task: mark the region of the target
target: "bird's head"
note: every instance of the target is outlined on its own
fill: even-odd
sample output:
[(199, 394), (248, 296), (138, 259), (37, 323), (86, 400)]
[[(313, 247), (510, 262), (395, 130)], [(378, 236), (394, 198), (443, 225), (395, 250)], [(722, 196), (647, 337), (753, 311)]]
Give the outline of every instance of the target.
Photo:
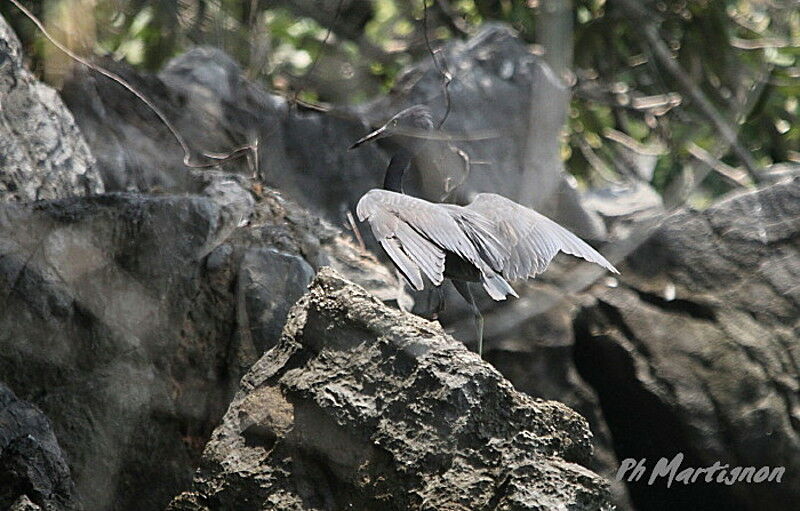
[(435, 129), (430, 109), (424, 105), (418, 104), (405, 109), (396, 114), (382, 126), (368, 134), (354, 143), (349, 149), (353, 149), (367, 142), (373, 141), (393, 135), (417, 131), (426, 131)]

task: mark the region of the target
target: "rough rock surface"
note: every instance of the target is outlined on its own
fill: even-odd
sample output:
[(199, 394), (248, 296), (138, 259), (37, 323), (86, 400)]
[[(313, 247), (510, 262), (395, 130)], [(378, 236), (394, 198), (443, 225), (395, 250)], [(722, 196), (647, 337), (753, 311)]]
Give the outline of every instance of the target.
[(116, 194), (24, 204), (10, 203), (0, 207), (0, 362), (0, 374), (21, 398), (32, 401), (47, 414), (69, 459), (77, 489), (87, 509), (161, 509), (191, 478), (192, 468), (206, 439), (224, 412), (244, 371), (275, 343), (289, 305), (303, 294), (315, 268), (331, 264), (378, 294), (392, 297), (393, 274), (354, 247), (335, 229), (269, 189), (245, 190), (237, 177), (205, 173), (196, 184), (199, 194), (182, 196), (151, 196)]
[[(535, 397), (562, 402), (586, 418), (593, 434), (594, 455), (586, 466), (610, 480), (614, 502), (620, 510), (631, 508), (625, 485), (613, 479), (619, 466), (609, 430), (595, 392), (578, 373), (574, 360), (575, 337), (573, 322), (582, 302), (592, 299), (587, 295), (571, 296), (558, 286), (537, 279), (523, 286), (515, 282), (515, 286), (521, 293), (521, 297), (499, 308), (487, 297), (481, 304), (485, 319), (484, 342), (491, 349), (484, 353), (486, 359), (514, 384), (515, 389)], [(451, 325), (453, 337), (475, 346), (475, 325), (469, 314), (461, 311), (461, 319), (453, 321), (460, 311), (454, 310), (464, 301), (455, 295), (442, 316), (443, 324)], [(556, 273), (562, 281), (568, 265), (549, 269), (549, 277)]]
[(21, 400), (4, 384), (0, 382), (0, 508), (19, 510), (45, 509), (50, 510), (75, 510), (81, 508), (64, 454), (58, 443), (49, 420), (36, 406)]
[(667, 490), (663, 480), (650, 487), (643, 481), (629, 485), (634, 502), (640, 509), (688, 509), (702, 502), (705, 509), (794, 510), (800, 500), (800, 411), (800, 285), (800, 179), (796, 178), (760, 190), (740, 193), (702, 211), (682, 211), (670, 217), (627, 261), (618, 287), (598, 291), (598, 305), (586, 309), (578, 320), (578, 368), (598, 393), (620, 457), (655, 460), (684, 452), (684, 467), (708, 467), (716, 461), (734, 466), (783, 466), (786, 470), (782, 483), (678, 484)]
[(559, 403), (533, 399), (514, 390), (502, 376), (433, 323), (387, 307), (359, 287), (342, 279), (336, 272), (324, 267), (291, 313), (280, 343), (251, 367), (224, 418), (207, 445), (192, 489), (175, 498), (170, 510), (222, 509), (448, 509), (601, 509), (609, 507), (607, 482), (582, 466), (591, 456), (590, 434), (584, 419)]
[(103, 184), (88, 147), (77, 127), (70, 111), (65, 107), (56, 91), (36, 80), (24, 66), (20, 42), (4, 19), (0, 16), (0, 201), (24, 201), (59, 198), (103, 192)]

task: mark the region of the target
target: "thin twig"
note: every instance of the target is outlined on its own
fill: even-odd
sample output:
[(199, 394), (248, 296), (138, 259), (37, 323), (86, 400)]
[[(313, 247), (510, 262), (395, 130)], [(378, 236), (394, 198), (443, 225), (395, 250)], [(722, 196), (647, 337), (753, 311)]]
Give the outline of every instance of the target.
[(745, 39), (734, 37), (732, 37), (729, 42), (732, 47), (744, 50), (754, 50), (774, 48), (795, 48), (800, 47), (800, 40), (789, 40), (784, 38), (768, 37), (756, 39)]
[(367, 249), (363, 239), (360, 233), (360, 231), (350, 210), (348, 210), (347, 215), (348, 221), (353, 232), (357, 240), (362, 251), (367, 251)]
[(749, 186), (747, 175), (744, 171), (731, 167), (713, 156), (711, 153), (691, 142), (687, 147), (688, 152), (695, 158), (705, 164), (710, 168), (731, 182), (738, 186), (745, 187)]
[(179, 144), (184, 154), (183, 165), (192, 168), (204, 168), (216, 166), (221, 162), (240, 157), (245, 151), (252, 148), (252, 144), (240, 147), (227, 154), (214, 158), (217, 161), (209, 163), (195, 163), (191, 161), (191, 151), (188, 144), (178, 130), (160, 109), (148, 98), (136, 89), (132, 85), (119, 75), (94, 64), (75, 53), (52, 36), (37, 17), (17, 0), (10, 0), (24, 15), (34, 23), (48, 41), (70, 58), (120, 85), (147, 106), (158, 118)]
[(292, 93), (281, 91), (272, 91), (273, 94), (283, 97), (288, 102), (293, 105), (298, 106), (322, 113), (328, 113), (333, 111), (333, 107), (327, 103), (321, 102), (316, 103), (301, 99), (297, 96), (302, 90)]
[(428, 140), (453, 141), (468, 141), (487, 140), (501, 138), (504, 134), (509, 134), (509, 130), (488, 129), (478, 130), (462, 133), (439, 130), (435, 132), (427, 130), (412, 128), (392, 128), (393, 133), (409, 137)]
[(590, 165), (601, 178), (608, 182), (620, 185), (621, 181), (615, 177), (613, 172), (606, 164), (594, 151), (586, 139), (584, 135), (578, 135), (575, 139), (579, 149), (584, 157)]
[(445, 101), (445, 113), (435, 128), (440, 129), (448, 117), (451, 109), (451, 100), (449, 90), (449, 85), (452, 80), (452, 76), (446, 68), (446, 64), (443, 58), (443, 63), (440, 64), (431, 45), (428, 33), (428, 11), (427, 0), (423, 0), (423, 30), (426, 46), (430, 54), (435, 67), (442, 77), (442, 85)]

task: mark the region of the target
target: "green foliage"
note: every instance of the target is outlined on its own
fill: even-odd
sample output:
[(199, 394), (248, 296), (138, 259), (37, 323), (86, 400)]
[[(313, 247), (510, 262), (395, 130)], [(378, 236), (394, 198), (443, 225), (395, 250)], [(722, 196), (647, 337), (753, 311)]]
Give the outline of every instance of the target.
[[(423, 36), (423, 0), (344, 0), (338, 13), (339, 0), (92, 0), (95, 22), (94, 51), (120, 58), (148, 70), (158, 70), (167, 60), (197, 43), (222, 47), (240, 63), (250, 78), (275, 91), (300, 91), (303, 100), (355, 103), (389, 90), (403, 66), (428, 55)], [(659, 153), (650, 182), (662, 191), (690, 165), (699, 165), (690, 150), (698, 147), (719, 158), (721, 164), (737, 167), (743, 165), (709, 120), (709, 114), (690, 98), (685, 86), (657, 58), (639, 23), (620, 0), (562, 0), (572, 4), (575, 84), (563, 154), (569, 169), (584, 182), (612, 180), (632, 171), (622, 163), (626, 145)], [(663, 0), (639, 2), (677, 64), (723, 119), (737, 129), (739, 143), (760, 166), (789, 161), (800, 162), (800, 125), (797, 121), (800, 90), (800, 14), (791, 1), (731, 0)], [(503, 21), (515, 27), (526, 42), (537, 43), (537, 23), (543, 10), (560, 0), (427, 0), (427, 23), (431, 40), (461, 37), (486, 21)], [(42, 44), (31, 24), (23, 20), (7, 2), (0, 12), (11, 20), (33, 54), (34, 69), (42, 70)], [(56, 4), (76, 5), (90, 0), (50, 0), (30, 3), (39, 17), (48, 15)], [(732, 184), (715, 176), (706, 182), (708, 194), (724, 193)], [(47, 20), (57, 27), (59, 20)]]

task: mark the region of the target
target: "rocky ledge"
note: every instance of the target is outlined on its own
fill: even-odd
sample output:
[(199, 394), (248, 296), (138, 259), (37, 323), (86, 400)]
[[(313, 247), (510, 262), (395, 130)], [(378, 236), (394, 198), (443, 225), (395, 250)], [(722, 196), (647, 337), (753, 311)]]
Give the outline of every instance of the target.
[(350, 509), (459, 510), (495, 509), (512, 510), (557, 509), (589, 510), (610, 508), (607, 482), (581, 465), (591, 457), (591, 434), (584, 419), (561, 403), (536, 399), (515, 391), (508, 381), (433, 323), (387, 307), (362, 288), (343, 279), (331, 268), (323, 268), (312, 282), (308, 293), (293, 307), (279, 343), (256, 363), (241, 381), (238, 392), (206, 447), (191, 490), (174, 498), (169, 510), (233, 509), (279, 509), (283, 510)]

